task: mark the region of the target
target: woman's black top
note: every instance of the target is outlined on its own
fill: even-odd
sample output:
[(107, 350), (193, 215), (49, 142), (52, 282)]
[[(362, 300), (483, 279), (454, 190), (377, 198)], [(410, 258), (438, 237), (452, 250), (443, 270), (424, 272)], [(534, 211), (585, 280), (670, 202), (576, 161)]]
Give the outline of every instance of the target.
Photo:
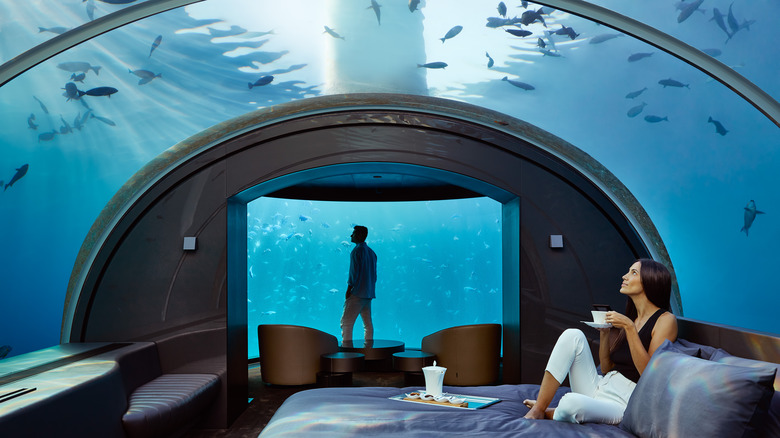
[[(615, 349), (610, 355), (613, 365), (612, 370), (620, 372), (622, 375), (636, 383), (639, 379), (640, 375), (631, 356), (629, 345), (625, 336), (622, 336)], [(665, 311), (664, 309), (659, 309), (652, 315), (638, 332), (639, 337), (646, 351), (648, 350), (652, 337), (652, 331), (657, 320)]]

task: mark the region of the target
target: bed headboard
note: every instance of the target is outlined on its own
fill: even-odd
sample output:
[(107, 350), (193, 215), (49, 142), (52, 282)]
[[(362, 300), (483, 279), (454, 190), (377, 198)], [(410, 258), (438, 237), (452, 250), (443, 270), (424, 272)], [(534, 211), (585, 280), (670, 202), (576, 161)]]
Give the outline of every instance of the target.
[(693, 342), (720, 348), (735, 356), (775, 363), (780, 363), (780, 336), (720, 324), (705, 322), (678, 316), (678, 337)]

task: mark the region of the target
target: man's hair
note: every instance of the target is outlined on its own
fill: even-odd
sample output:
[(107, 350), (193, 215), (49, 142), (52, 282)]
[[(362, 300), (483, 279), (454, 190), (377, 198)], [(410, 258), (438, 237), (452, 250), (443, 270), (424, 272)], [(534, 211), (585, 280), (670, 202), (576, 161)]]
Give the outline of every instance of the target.
[(361, 242), (365, 241), (367, 237), (368, 233), (368, 229), (364, 226), (357, 225), (355, 226), (354, 227), (355, 237)]

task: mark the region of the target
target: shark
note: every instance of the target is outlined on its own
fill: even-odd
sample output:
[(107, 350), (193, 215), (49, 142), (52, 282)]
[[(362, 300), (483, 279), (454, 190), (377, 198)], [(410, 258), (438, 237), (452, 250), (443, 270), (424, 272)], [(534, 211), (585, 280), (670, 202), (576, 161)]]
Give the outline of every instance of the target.
[(740, 231), (744, 231), (747, 237), (749, 230), (758, 214), (765, 214), (765, 213), (756, 209), (756, 205), (754, 200), (750, 200), (744, 209), (744, 225)]

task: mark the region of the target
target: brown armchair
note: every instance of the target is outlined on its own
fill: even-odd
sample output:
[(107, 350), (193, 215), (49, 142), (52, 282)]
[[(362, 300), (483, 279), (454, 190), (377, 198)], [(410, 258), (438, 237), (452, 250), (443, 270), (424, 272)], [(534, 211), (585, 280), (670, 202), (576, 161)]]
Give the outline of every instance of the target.
[(444, 329), (424, 337), (421, 346), (422, 351), (435, 354), (437, 359), (437, 364), (447, 368), (444, 379), (444, 384), (463, 386), (492, 384), (497, 382), (499, 376), (501, 329), (501, 324), (477, 324), (452, 327)]
[(337, 337), (316, 329), (301, 326), (274, 324), (263, 324), (258, 326), (258, 333), (259, 353), (262, 379), (266, 384), (285, 385), (303, 385), (316, 383), (317, 374), (320, 370), (320, 356), (323, 354), (339, 352)]

